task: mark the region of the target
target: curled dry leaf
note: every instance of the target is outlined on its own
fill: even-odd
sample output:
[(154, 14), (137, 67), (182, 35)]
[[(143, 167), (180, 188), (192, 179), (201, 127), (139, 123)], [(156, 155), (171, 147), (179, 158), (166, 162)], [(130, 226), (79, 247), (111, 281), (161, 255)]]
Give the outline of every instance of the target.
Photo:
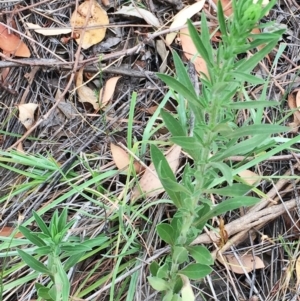
[(56, 35), (67, 34), (73, 31), (72, 30), (71, 28), (57, 28), (53, 27), (45, 28), (41, 28), (39, 25), (27, 22), (25, 24), (27, 25), (29, 29), (33, 29), (36, 32), (45, 36), (52, 36)]
[(31, 54), (30, 51), (24, 42), (16, 35), (12, 33), (9, 33), (8, 28), (6, 27), (2, 24), (0, 24), (0, 48), (6, 53), (21, 57), (30, 57)]
[(159, 21), (156, 16), (152, 13), (146, 10), (135, 6), (131, 4), (128, 6), (123, 6), (122, 8), (115, 12), (115, 14), (122, 14), (126, 15), (133, 16), (144, 19), (148, 24), (153, 26), (156, 27), (160, 27), (160, 25)]
[(218, 256), (217, 259), (220, 263), (226, 266), (228, 266), (229, 269), (235, 273), (240, 274), (245, 274), (245, 272), (250, 272), (257, 269), (261, 269), (265, 267), (265, 266), (262, 260), (258, 257), (251, 254), (246, 254), (242, 255), (239, 255), (239, 260), (237, 259), (235, 255), (226, 255)]
[[(191, 38), (189, 33), (188, 28), (185, 28), (180, 30), (180, 37), (182, 48), (187, 59), (192, 59), (192, 61), (195, 66), (195, 68), (198, 73), (202, 73), (206, 75), (207, 76), (209, 76), (206, 63), (204, 59), (199, 55), (195, 46)], [(195, 57), (196, 53), (198, 55)]]
[(20, 122), (24, 125), (27, 130), (31, 128), (34, 122), (34, 115), (36, 108), (37, 110), (38, 105), (34, 103), (28, 103), (26, 104), (22, 104), (18, 105), (19, 114), (19, 118)]
[[(138, 185), (134, 188), (132, 196), (133, 200), (137, 198), (141, 195), (141, 191), (147, 195), (149, 197), (153, 197), (163, 192), (164, 192), (164, 190), (156, 172), (153, 163), (151, 163), (141, 178)], [(181, 147), (175, 145), (169, 152), (166, 156), (166, 160), (167, 160), (173, 172), (175, 172), (177, 169), (179, 165), (179, 159), (181, 151)]]
[[(189, 6), (187, 6), (182, 10), (177, 13), (169, 29), (173, 29), (184, 25), (187, 21), (189, 19), (203, 8), (205, 1), (206, 0), (201, 0)], [(166, 35), (166, 42), (167, 46), (170, 46), (177, 34), (176, 32), (172, 32)]]
[(260, 181), (261, 177), (255, 173), (249, 170), (244, 170), (238, 173), (238, 175), (244, 180), (246, 184), (253, 185), (257, 184)]
[[(129, 155), (125, 150), (118, 146), (112, 143), (111, 142), (110, 146), (113, 159), (118, 169), (121, 170), (127, 171), (130, 163), (130, 159)], [(142, 170), (142, 166), (137, 162), (135, 162), (133, 163), (136, 173), (138, 173)]]
[[(86, 0), (74, 11), (71, 17), (70, 23), (76, 34), (78, 33), (80, 36), (75, 39), (78, 44), (81, 42), (81, 46), (84, 50), (100, 42), (104, 39), (106, 31), (106, 27), (100, 27), (98, 26), (109, 25), (109, 20), (106, 11), (94, 0)], [(85, 25), (87, 27), (85, 31), (82, 29)], [(95, 28), (88, 28), (93, 27)]]
[(76, 83), (77, 92), (79, 99), (80, 102), (87, 102), (93, 105), (93, 106), (95, 110), (99, 110), (100, 108), (99, 103), (94, 91), (85, 85), (83, 83), (83, 68), (82, 68), (77, 72)]
[(99, 103), (101, 104), (101, 108), (102, 108), (109, 102), (113, 95), (115, 90), (116, 85), (121, 76), (117, 76), (119, 77), (113, 77), (107, 80), (107, 81), (105, 84), (104, 88), (101, 89), (99, 95)]

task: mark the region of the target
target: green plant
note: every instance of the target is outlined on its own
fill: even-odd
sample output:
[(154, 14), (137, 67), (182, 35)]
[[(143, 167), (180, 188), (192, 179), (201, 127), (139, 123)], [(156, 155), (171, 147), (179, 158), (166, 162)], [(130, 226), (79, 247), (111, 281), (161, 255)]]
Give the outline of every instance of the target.
[[(276, 102), (266, 101), (267, 81), (250, 74), (254, 68), (276, 45), (283, 31), (279, 30), (270, 33), (252, 34), (252, 30), (275, 3), (275, 0), (271, 1), (266, 7), (262, 7), (262, 0), (256, 3), (252, 0), (237, 1), (232, 1), (234, 15), (225, 21), (221, 1), (218, 2), (218, 18), (222, 39), (217, 49), (212, 48), (206, 17), (202, 14), (200, 35), (189, 20), (188, 24), (189, 32), (199, 54), (206, 62), (208, 74), (201, 74), (202, 94), (198, 95), (179, 56), (174, 52), (173, 56), (176, 69), (177, 79), (164, 74), (158, 75), (169, 87), (178, 102), (178, 111), (177, 118), (162, 110), (161, 115), (165, 124), (172, 136), (170, 140), (184, 149), (194, 161), (194, 165), (186, 165), (180, 182), (177, 180), (163, 154), (155, 145), (151, 145), (151, 157), (163, 186), (176, 207), (177, 211), (170, 223), (162, 223), (156, 227), (161, 239), (171, 246), (171, 253), (162, 264), (152, 263), (150, 267), (152, 276), (148, 278), (151, 286), (163, 294), (163, 301), (194, 300), (189, 281), (203, 278), (212, 271), (213, 260), (208, 250), (202, 246), (190, 246), (191, 243), (203, 229), (206, 223), (213, 217), (234, 209), (255, 204), (260, 199), (253, 197), (245, 196), (252, 188), (242, 183), (234, 183), (236, 172), (223, 161), (231, 155), (252, 155), (271, 149), (277, 144), (271, 135), (280, 132), (288, 131), (287, 127), (271, 124), (262, 124), (264, 106), (277, 106)], [(249, 84), (261, 84), (264, 88), (260, 98), (256, 101), (250, 101), (244, 88), (245, 81)], [(249, 110), (251, 118), (238, 127), (234, 122), (234, 117), (240, 108)], [(211, 193), (230, 198), (214, 206), (207, 197)], [(253, 55), (237, 59), (238, 55), (244, 54), (251, 50)], [(214, 187), (225, 180), (228, 186)], [(245, 97), (245, 102), (237, 96), (237, 92)], [(271, 26), (265, 23), (262, 27)]]
[[(108, 239), (104, 236), (100, 236), (96, 238), (81, 242), (74, 239), (67, 234), (68, 231), (76, 221), (76, 219), (67, 222), (68, 211), (65, 208), (60, 215), (55, 211), (48, 227), (39, 215), (35, 211), (33, 214), (35, 221), (42, 232), (33, 232), (22, 226), (19, 227), (20, 232), (32, 243), (37, 246), (32, 252), (39, 257), (43, 256), (47, 256), (46, 265), (34, 257), (23, 250), (19, 249), (17, 251), (19, 255), (29, 267), (38, 272), (48, 276), (51, 280), (48, 286), (38, 283), (35, 284), (38, 296), (44, 300), (63, 301), (69, 300), (70, 288), (70, 283), (66, 271), (75, 265), (84, 255), (88, 251), (92, 250), (92, 247), (103, 244)], [(49, 282), (46, 277), (42, 280)]]

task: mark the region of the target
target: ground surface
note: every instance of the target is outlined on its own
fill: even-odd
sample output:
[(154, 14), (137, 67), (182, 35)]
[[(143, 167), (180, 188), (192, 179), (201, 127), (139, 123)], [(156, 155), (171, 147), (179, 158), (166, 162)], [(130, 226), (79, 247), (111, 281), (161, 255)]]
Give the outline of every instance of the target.
[[(0, 109), (0, 150), (18, 149), (19, 157), (23, 151), (27, 164), (13, 156), (11, 162), (0, 161), (0, 175), (1, 227), (15, 228), (19, 220), (27, 221), (33, 230), (36, 225), (31, 223), (32, 211), (39, 211), (46, 222), (50, 219), (55, 209), (69, 208), (69, 218), (79, 218), (71, 233), (85, 240), (103, 233), (109, 237), (109, 243), (94, 249), (87, 258), (79, 263), (70, 275), (71, 293), (75, 300), (160, 300), (148, 285), (146, 278), (149, 274), (148, 265), (154, 259), (159, 260), (168, 249), (158, 240), (154, 226), (164, 219), (172, 216), (174, 208), (170, 205), (159, 201), (163, 194), (133, 202), (130, 194), (136, 180), (117, 168), (111, 152), (111, 143), (128, 148), (128, 135), (133, 142), (144, 141), (139, 147), (138, 159), (146, 165), (150, 164), (147, 139), (164, 141), (168, 135), (165, 127), (159, 129), (160, 119), (155, 120), (153, 128), (159, 128), (152, 136), (147, 125), (168, 89), (155, 75), (158, 70), (171, 74), (174, 70), (170, 49), (176, 50), (186, 63), (180, 43), (176, 40), (169, 47), (158, 45), (165, 40), (166, 32), (160, 34), (150, 25), (141, 18), (116, 13), (126, 1), (103, 1), (102, 5), (108, 13), (110, 26), (103, 41), (87, 49), (78, 51), (78, 44), (68, 34), (47, 36), (26, 28), (26, 22), (37, 24), (41, 27), (69, 27), (71, 16), (78, 2), (67, 0), (31, 1), (0, 1), (0, 21), (17, 31), (30, 50), (30, 58), (17, 58), (3, 52), (1, 56)], [(212, 275), (200, 283), (193, 283), (199, 300), (297, 300), (298, 280), (295, 270), (299, 249), (297, 242), (299, 238), (298, 215), (295, 210), (298, 200), (296, 176), (294, 180), (284, 178), (279, 181), (262, 181), (259, 188), (278, 204), (271, 210), (264, 206), (243, 217), (243, 212), (234, 212), (224, 216), (227, 232), (233, 239), (227, 254), (248, 253), (254, 254), (264, 261), (265, 268), (246, 274), (233, 273), (217, 262)], [(300, 7), (295, 0), (279, 1), (267, 18), (287, 27), (287, 31), (280, 42), (287, 44), (273, 70), (266, 58), (256, 70), (256, 74), (270, 74), (269, 99), (281, 102), (281, 111), (266, 111), (266, 122), (284, 119), (289, 112), (287, 97), (299, 84), (298, 68), (299, 54), (299, 15)], [(37, 279), (24, 278), (32, 272), (24, 266), (18, 267), (19, 259), (12, 255), (2, 262), (3, 300), (32, 300), (36, 298), (33, 282)], [(100, 111), (87, 102), (80, 102), (74, 78), (81, 67), (84, 67), (84, 83), (97, 94), (110, 78), (121, 76), (115, 87), (105, 87), (113, 92), (110, 100)], [(264, 176), (298, 175), (297, 147), (256, 166), (253, 171)], [(168, 30), (168, 21), (189, 2), (148, 0), (134, 4), (151, 12), (158, 20), (162, 30)], [(28, 132), (19, 119), (18, 106), (26, 103), (38, 104), (34, 114), (26, 119), (33, 119)], [(212, 23), (216, 21), (213, 9), (213, 1), (207, 1), (204, 9)], [(213, 252), (216, 247), (207, 236), (200, 236), (198, 242), (208, 244)], [(133, 118), (129, 118), (134, 90), (137, 95)], [(182, 153), (178, 177), (187, 159)], [(174, 113), (174, 103), (169, 101), (164, 107)], [(255, 98), (261, 92), (252, 88), (248, 94)], [(269, 59), (273, 63), (278, 47), (270, 54)], [(247, 234), (254, 226), (258, 226), (251, 236)], [(246, 116), (241, 115), (237, 122), (242, 122)], [(200, 20), (197, 13), (192, 21)], [(290, 201), (283, 206), (280, 201)]]

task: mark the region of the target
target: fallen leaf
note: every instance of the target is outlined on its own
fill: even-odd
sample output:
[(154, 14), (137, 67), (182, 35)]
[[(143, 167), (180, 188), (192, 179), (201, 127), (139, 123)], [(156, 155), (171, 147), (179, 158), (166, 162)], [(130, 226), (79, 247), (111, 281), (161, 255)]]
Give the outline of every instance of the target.
[[(150, 165), (145, 171), (139, 182), (139, 185), (136, 186), (133, 191), (132, 198), (135, 199), (137, 198), (143, 193), (147, 194), (147, 197), (153, 197), (163, 192), (164, 192), (164, 190), (156, 172), (153, 163), (150, 164)], [(167, 160), (173, 172), (175, 172), (177, 169), (179, 165), (179, 159), (181, 151), (181, 147), (175, 145), (169, 152), (166, 156), (166, 160)]]
[(72, 32), (72, 29), (70, 28), (57, 28), (53, 27), (45, 28), (41, 28), (39, 25), (27, 22), (25, 24), (27, 25), (29, 29), (33, 29), (36, 32), (45, 36), (52, 36), (56, 35), (67, 34)]
[(183, 285), (181, 289), (181, 292), (182, 300), (187, 301), (193, 301), (195, 300), (195, 296), (189, 279), (188, 277), (184, 275), (180, 275), (181, 279), (182, 279)]
[(238, 175), (243, 179), (246, 184), (253, 185), (257, 184), (260, 181), (261, 177), (255, 173), (249, 170), (244, 170), (238, 173)]
[(233, 272), (239, 274), (245, 274), (245, 270), (247, 272), (251, 272), (251, 271), (264, 268), (265, 266), (262, 260), (258, 257), (251, 254), (245, 254), (243, 255), (239, 255), (239, 260), (237, 259), (235, 255), (226, 255), (218, 256), (217, 259), (221, 264), (228, 266), (229, 269)]
[(78, 97), (80, 102), (87, 102), (93, 105), (93, 106), (95, 110), (99, 110), (100, 108), (98, 100), (94, 91), (88, 87), (83, 83), (83, 68), (82, 68), (77, 72), (76, 77), (76, 85)]
[[(170, 27), (170, 30), (185, 25), (188, 19), (189, 19), (203, 8), (205, 1), (206, 0), (201, 0), (189, 6), (187, 6), (176, 14)], [(170, 46), (177, 34), (176, 32), (172, 32), (166, 35), (166, 46)]]
[[(109, 20), (106, 11), (94, 0), (87, 0), (81, 4), (73, 13), (70, 20), (71, 25), (74, 30), (75, 34), (79, 34), (80, 36), (75, 39), (78, 44), (81, 42), (81, 46), (84, 50), (100, 42), (104, 39), (106, 31), (106, 27), (100, 27), (98, 26), (109, 25)], [(87, 26), (86, 30), (80, 29), (86, 25)], [(89, 17), (86, 24), (87, 15)], [(88, 27), (96, 27), (90, 29)], [(81, 35), (84, 35), (82, 38)]]
[[(225, 16), (230, 17), (228, 16), (232, 15), (233, 11), (232, 7), (231, 0), (221, 0), (222, 7), (224, 12)], [(213, 1), (217, 6), (218, 1), (219, 0), (213, 0)]]
[[(126, 172), (130, 163), (130, 158), (128, 153), (122, 148), (112, 143), (111, 142), (110, 146), (113, 159), (116, 165), (119, 170), (123, 170)], [(135, 162), (133, 163), (136, 173), (138, 173), (142, 170), (142, 166), (137, 162)]]
[(22, 104), (18, 105), (19, 114), (19, 118), (20, 122), (24, 125), (27, 130), (31, 128), (34, 122), (34, 113), (38, 106), (38, 104), (32, 103), (25, 103), (27, 104)]
[[(195, 68), (198, 73), (202, 73), (206, 75), (207, 76), (209, 76), (207, 66), (205, 60), (199, 55), (195, 46), (191, 38), (189, 33), (188, 28), (185, 28), (180, 30), (180, 38), (181, 44), (184, 54), (185, 55), (187, 59), (191, 60), (195, 66)], [(196, 53), (198, 55), (195, 57)]]
[(5, 52), (16, 56), (23, 57), (30, 57), (31, 54), (30, 51), (24, 42), (16, 35), (8, 32), (8, 28), (4, 26), (4, 25), (0, 23), (0, 48)]
[(121, 76), (117, 76), (119, 77), (113, 77), (107, 80), (107, 81), (105, 84), (104, 88), (101, 89), (99, 95), (99, 103), (101, 104), (101, 108), (102, 108), (109, 102), (113, 95), (115, 90), (116, 85), (118, 81)]
[(3, 227), (0, 231), (0, 237), (9, 237), (12, 233), (16, 232), (14, 236), (14, 238), (22, 238), (23, 236), (23, 234), (17, 231), (16, 230), (15, 228), (11, 227)]
[(156, 27), (160, 27), (160, 23), (156, 16), (152, 13), (146, 10), (135, 6), (131, 4), (128, 6), (122, 6), (122, 8), (116, 11), (115, 14), (122, 14), (136, 17), (144, 19), (148, 24), (153, 26)]

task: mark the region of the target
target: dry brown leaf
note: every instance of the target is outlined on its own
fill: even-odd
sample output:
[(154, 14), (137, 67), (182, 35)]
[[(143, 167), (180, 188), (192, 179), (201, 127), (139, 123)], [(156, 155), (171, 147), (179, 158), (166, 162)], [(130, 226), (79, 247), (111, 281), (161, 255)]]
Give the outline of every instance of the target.
[(32, 103), (25, 103), (27, 104), (22, 104), (18, 105), (19, 114), (19, 118), (20, 122), (24, 125), (27, 130), (31, 128), (34, 123), (34, 113), (38, 106), (38, 104)]
[(45, 28), (41, 28), (39, 25), (27, 22), (25, 24), (27, 25), (29, 29), (33, 29), (36, 32), (45, 36), (52, 36), (56, 35), (67, 34), (72, 32), (72, 29), (70, 28), (57, 28), (53, 27)]
[[(229, 269), (233, 272), (239, 274), (245, 274), (245, 271), (250, 272), (257, 269), (261, 269), (265, 267), (265, 266), (262, 260), (258, 257), (251, 254), (245, 254), (243, 255), (239, 255), (239, 260), (237, 259), (235, 255), (226, 255), (218, 256), (217, 259), (221, 264), (228, 266)], [(239, 264), (241, 263), (242, 265)]]
[(121, 76), (116, 76), (118, 77), (113, 77), (106, 81), (108, 82), (105, 83), (105, 87), (100, 90), (99, 97), (99, 103), (101, 104), (101, 108), (102, 108), (109, 102), (113, 95), (115, 90), (116, 85), (118, 81)]
[[(231, 1), (232, 0), (221, 0), (222, 7), (224, 12), (225, 16), (229, 17), (233, 12)], [(218, 1), (219, 0), (213, 0), (213, 1), (217, 6)]]
[[(71, 25), (74, 30), (75, 34), (79, 34), (80, 35), (84, 34), (85, 35), (76, 39), (76, 42), (79, 44), (81, 41), (81, 46), (84, 50), (100, 42), (104, 39), (106, 31), (106, 27), (100, 27), (98, 26), (109, 25), (109, 20), (106, 11), (94, 0), (87, 0), (81, 4), (73, 13), (70, 20)], [(86, 30), (80, 29), (86, 25), (87, 26)], [(86, 19), (88, 15), (89, 17), (86, 24)], [(97, 27), (90, 29), (87, 27)]]
[[(128, 170), (128, 166), (130, 163), (130, 159), (129, 155), (125, 150), (118, 146), (112, 143), (111, 142), (110, 146), (113, 159), (118, 169), (121, 170), (127, 171)], [(135, 162), (133, 163), (136, 173), (138, 173), (142, 170), (142, 166), (137, 162)]]
[[(177, 13), (169, 29), (173, 29), (181, 26), (185, 24), (187, 21), (189, 19), (194, 15), (200, 11), (201, 11), (205, 3), (205, 0), (201, 0), (191, 5), (186, 7)], [(166, 46), (170, 46), (177, 34), (176, 32), (172, 32), (166, 35)]]
[(180, 37), (182, 48), (187, 59), (192, 59), (192, 61), (195, 66), (195, 68), (198, 73), (202, 73), (206, 75), (207, 76), (209, 76), (206, 63), (204, 59), (198, 54), (196, 58), (194, 58), (197, 53), (197, 50), (191, 38), (189, 33), (188, 28), (185, 28), (180, 30)]
[(250, 185), (254, 185), (260, 181), (261, 177), (255, 173), (249, 170), (244, 170), (238, 173), (238, 174), (245, 182), (246, 183)]
[[(0, 236), (3, 237), (8, 237), (14, 232), (15, 232), (16, 229), (12, 227), (3, 227), (0, 231)], [(23, 236), (23, 234), (19, 232), (16, 232), (14, 236), (14, 238), (22, 238)]]
[(76, 77), (76, 84), (77, 92), (79, 99), (80, 102), (87, 102), (93, 105), (93, 106), (95, 110), (99, 110), (100, 108), (99, 103), (94, 91), (88, 87), (84, 84), (83, 83), (83, 68), (82, 68), (77, 72)]
[(16, 56), (23, 57), (30, 57), (31, 54), (30, 51), (24, 42), (16, 35), (12, 33), (9, 33), (7, 28), (2, 24), (0, 24), (0, 48), (5, 52)]
[[(141, 178), (138, 185), (134, 188), (132, 196), (133, 200), (137, 198), (143, 193), (147, 194), (148, 197), (153, 197), (163, 192), (164, 192), (164, 190), (156, 172), (153, 163), (151, 163)], [(173, 172), (177, 170), (179, 163), (179, 159), (181, 151), (181, 147), (175, 145), (169, 152), (166, 156), (166, 160), (167, 160)]]

